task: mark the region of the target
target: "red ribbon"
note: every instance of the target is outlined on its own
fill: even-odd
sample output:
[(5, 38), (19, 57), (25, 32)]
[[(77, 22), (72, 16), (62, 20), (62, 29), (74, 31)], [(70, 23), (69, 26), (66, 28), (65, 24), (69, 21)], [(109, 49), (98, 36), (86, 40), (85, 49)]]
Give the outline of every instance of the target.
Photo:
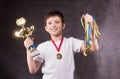
[(63, 36), (60, 42), (59, 47), (57, 47), (57, 46), (54, 41), (54, 40), (51, 39), (52, 42), (58, 52), (60, 51), (61, 46), (63, 42)]

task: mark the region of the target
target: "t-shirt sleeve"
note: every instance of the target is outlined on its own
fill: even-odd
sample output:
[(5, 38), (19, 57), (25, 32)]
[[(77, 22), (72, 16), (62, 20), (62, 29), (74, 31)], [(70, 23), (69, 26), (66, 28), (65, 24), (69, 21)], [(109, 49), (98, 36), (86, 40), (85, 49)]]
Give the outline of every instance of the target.
[(37, 48), (36, 48), (39, 52), (40, 54), (33, 57), (33, 60), (37, 61), (41, 63), (43, 63), (44, 59), (45, 59), (44, 54), (44, 45), (43, 44), (39, 44)]
[(84, 40), (80, 40), (73, 37), (71, 37), (72, 41), (73, 49), (74, 52), (80, 52), (80, 49), (82, 45), (83, 41)]

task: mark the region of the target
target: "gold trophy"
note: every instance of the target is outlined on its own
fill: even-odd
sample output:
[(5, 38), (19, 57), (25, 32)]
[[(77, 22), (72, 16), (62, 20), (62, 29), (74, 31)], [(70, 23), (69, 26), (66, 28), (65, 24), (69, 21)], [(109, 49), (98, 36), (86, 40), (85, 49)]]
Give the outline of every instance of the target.
[[(16, 20), (17, 27), (18, 26), (22, 27), (21, 28), (20, 30), (15, 32), (15, 36), (18, 37), (26, 38), (30, 38), (30, 37), (32, 34), (34, 30), (34, 26), (33, 25), (29, 27), (27, 27), (25, 26), (26, 20), (26, 19), (22, 17)], [(32, 45), (28, 48), (31, 50), (31, 56), (34, 56), (39, 54), (37, 50), (36, 50), (34, 45)]]

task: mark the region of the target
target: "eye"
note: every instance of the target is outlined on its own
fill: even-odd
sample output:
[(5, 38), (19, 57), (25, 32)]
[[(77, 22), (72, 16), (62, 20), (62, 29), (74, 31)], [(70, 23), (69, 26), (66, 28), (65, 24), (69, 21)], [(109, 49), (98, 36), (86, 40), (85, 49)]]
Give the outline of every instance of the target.
[(51, 23), (52, 22), (48, 22), (49, 26)]
[(60, 23), (60, 21), (55, 21), (55, 23)]

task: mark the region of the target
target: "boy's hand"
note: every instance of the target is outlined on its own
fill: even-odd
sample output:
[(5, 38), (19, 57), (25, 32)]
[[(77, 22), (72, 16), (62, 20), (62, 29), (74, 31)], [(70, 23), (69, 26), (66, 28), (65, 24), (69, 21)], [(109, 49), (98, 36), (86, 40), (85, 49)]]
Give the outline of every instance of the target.
[(31, 38), (33, 39), (29, 38), (26, 38), (24, 42), (24, 47), (25, 45), (26, 49), (29, 49), (30, 46), (34, 44), (33, 40), (35, 39)]

